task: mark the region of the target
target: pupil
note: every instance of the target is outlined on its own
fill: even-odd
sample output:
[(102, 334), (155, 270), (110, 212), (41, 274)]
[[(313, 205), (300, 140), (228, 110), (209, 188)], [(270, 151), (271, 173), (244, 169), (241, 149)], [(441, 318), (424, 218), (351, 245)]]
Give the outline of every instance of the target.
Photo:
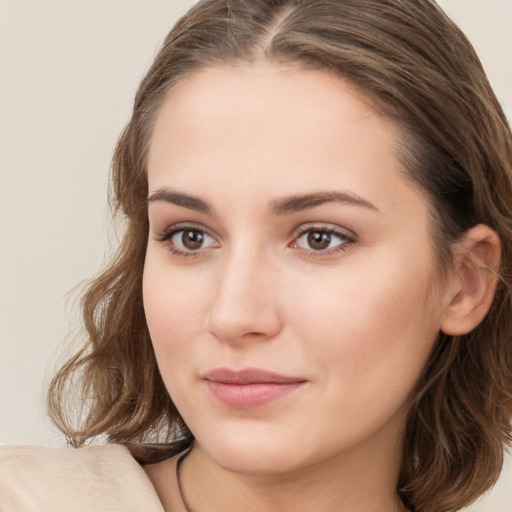
[(185, 231), (182, 236), (182, 242), (185, 247), (190, 250), (195, 250), (200, 249), (204, 240), (204, 234), (198, 231)]
[(331, 240), (331, 236), (329, 233), (321, 232), (313, 232), (308, 233), (308, 243), (311, 248), (315, 250), (320, 250), (328, 248), (330, 244)]

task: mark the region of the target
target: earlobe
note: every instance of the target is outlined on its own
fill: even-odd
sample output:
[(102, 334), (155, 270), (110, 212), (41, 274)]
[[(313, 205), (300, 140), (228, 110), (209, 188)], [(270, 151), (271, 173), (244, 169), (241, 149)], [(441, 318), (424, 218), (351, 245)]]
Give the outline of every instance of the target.
[(443, 311), (441, 326), (442, 332), (449, 335), (463, 335), (475, 328), (485, 317), (491, 307), (499, 277), (497, 273), (499, 269), (501, 249), (499, 237), (492, 229), (484, 225), (477, 225), (466, 232), (456, 244), (455, 249), (455, 271), (453, 277), (453, 285), (447, 290), (446, 305)]

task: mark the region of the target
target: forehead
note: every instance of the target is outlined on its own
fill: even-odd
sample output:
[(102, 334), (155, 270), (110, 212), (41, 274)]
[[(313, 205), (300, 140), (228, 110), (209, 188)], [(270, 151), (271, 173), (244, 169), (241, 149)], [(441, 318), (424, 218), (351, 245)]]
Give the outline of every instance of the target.
[[(168, 130), (170, 126), (166, 120), (180, 120), (180, 132), (190, 127), (217, 128), (217, 122), (237, 124), (242, 128), (247, 127), (269, 130), (286, 129), (281, 135), (292, 134), (295, 127), (306, 135), (326, 135), (314, 129), (308, 134), (304, 130), (306, 121), (311, 128), (317, 128), (326, 123), (336, 124), (363, 121), (369, 117), (379, 117), (371, 106), (371, 102), (355, 85), (338, 75), (324, 70), (308, 70), (293, 66), (278, 65), (264, 61), (254, 64), (218, 65), (202, 69), (184, 78), (171, 88), (157, 116), (156, 124)], [(391, 128), (391, 122), (381, 117), (383, 129)], [(277, 125), (267, 123), (273, 120)]]
[(400, 146), (397, 127), (388, 119), (376, 113), (369, 100), (353, 84), (328, 71), (308, 70), (262, 62), (257, 64), (221, 65), (204, 69), (184, 79), (170, 90), (158, 114), (149, 147), (148, 166), (150, 190), (171, 186), (180, 189), (202, 186), (211, 194), (217, 191), (220, 197), (234, 191), (250, 195), (256, 192), (283, 195), (304, 193), (309, 189), (344, 188), (360, 195), (374, 196), (370, 200), (375, 203), (382, 196), (395, 194), (397, 186), (410, 188), (403, 178), (403, 171), (397, 153)]

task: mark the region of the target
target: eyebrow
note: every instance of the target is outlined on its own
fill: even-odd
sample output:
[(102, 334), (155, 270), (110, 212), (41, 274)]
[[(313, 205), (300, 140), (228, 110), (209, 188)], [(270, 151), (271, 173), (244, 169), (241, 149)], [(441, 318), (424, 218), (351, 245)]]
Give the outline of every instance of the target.
[(363, 207), (376, 212), (379, 212), (378, 208), (370, 202), (359, 196), (350, 192), (324, 191), (282, 198), (272, 202), (271, 210), (274, 215), (284, 215), (305, 210), (319, 206), (326, 203), (336, 202), (356, 206)]
[(156, 191), (149, 196), (148, 203), (162, 201), (210, 215), (213, 214), (213, 209), (204, 201), (196, 197), (186, 194), (167, 190), (164, 188)]
[[(282, 198), (272, 201), (270, 210), (273, 215), (285, 215), (313, 208), (324, 204), (333, 202), (362, 207), (374, 211), (379, 212), (378, 208), (370, 202), (363, 198), (350, 192), (326, 191), (318, 192), (300, 195), (296, 195)], [(210, 215), (214, 213), (213, 208), (200, 198), (183, 193), (162, 188), (151, 194), (148, 199), (148, 203), (162, 201)]]

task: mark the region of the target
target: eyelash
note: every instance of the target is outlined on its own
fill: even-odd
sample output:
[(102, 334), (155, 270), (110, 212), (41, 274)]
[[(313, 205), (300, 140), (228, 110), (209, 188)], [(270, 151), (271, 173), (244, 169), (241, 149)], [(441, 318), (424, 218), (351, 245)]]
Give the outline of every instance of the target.
[[(352, 247), (356, 241), (356, 237), (352, 234), (349, 235), (346, 231), (334, 228), (330, 226), (316, 225), (302, 226), (294, 235), (294, 240), (290, 245), (290, 247), (301, 249), (306, 252), (310, 256), (318, 258), (329, 257), (337, 254), (344, 253)], [(298, 247), (298, 241), (308, 233), (320, 233), (331, 237), (335, 237), (342, 242), (329, 250), (317, 250)]]
[(211, 236), (206, 230), (198, 226), (187, 224), (172, 225), (155, 237), (156, 241), (165, 244), (172, 256), (185, 259), (199, 256), (205, 249), (199, 249), (196, 251), (184, 251), (176, 248), (172, 245), (171, 241), (175, 234), (189, 232), (201, 233), (215, 240), (215, 237)]
[[(287, 246), (290, 247), (300, 249), (306, 252), (308, 256), (317, 258), (328, 257), (348, 251), (354, 244), (357, 240), (354, 235), (350, 235), (343, 231), (335, 229), (331, 226), (313, 225), (309, 225), (305, 227), (303, 226), (293, 234), (293, 241)], [(172, 238), (177, 234), (181, 232), (191, 232), (200, 233), (214, 240), (216, 239), (204, 229), (198, 226), (188, 224), (172, 225), (155, 237), (156, 241), (166, 245), (172, 256), (185, 259), (190, 258), (197, 257), (204, 253), (209, 248), (200, 248), (197, 250), (184, 251), (176, 248), (171, 243)], [(316, 233), (337, 238), (342, 242), (329, 250), (318, 250), (302, 248), (298, 246), (298, 242), (301, 238), (309, 233)]]

